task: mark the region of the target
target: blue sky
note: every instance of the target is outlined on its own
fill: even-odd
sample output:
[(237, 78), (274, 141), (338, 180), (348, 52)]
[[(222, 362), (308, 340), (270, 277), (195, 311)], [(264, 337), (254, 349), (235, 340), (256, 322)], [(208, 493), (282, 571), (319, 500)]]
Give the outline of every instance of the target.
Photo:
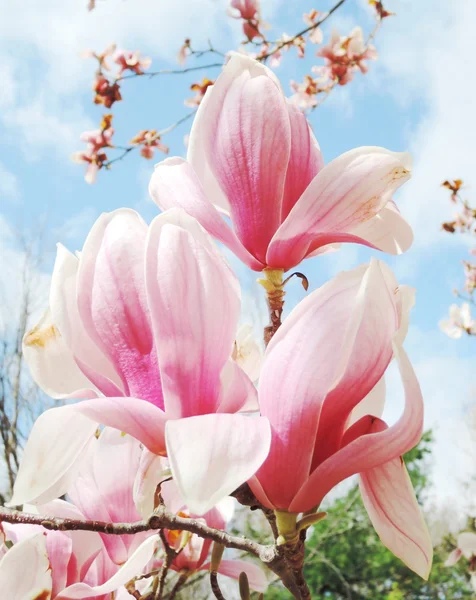
[[(388, 8), (398, 15), (386, 21), (376, 43), (381, 57), (365, 76), (358, 75), (350, 85), (338, 90), (309, 117), (327, 162), (346, 150), (362, 145), (381, 145), (396, 151), (411, 150), (415, 161), (415, 175), (395, 199), (414, 228), (416, 241), (411, 251), (395, 259), (378, 255), (395, 269), (398, 279), (418, 289), (407, 346), (421, 381), (427, 405), (427, 424), (437, 429), (435, 480), (439, 497), (453, 500), (458, 494), (457, 487), (474, 465), (464, 453), (464, 410), (475, 402), (475, 339), (450, 340), (438, 330), (437, 321), (446, 315), (448, 305), (454, 301), (451, 290), (463, 284), (461, 260), (467, 258), (467, 243), (440, 232), (440, 223), (452, 215), (447, 193), (439, 186), (444, 178), (462, 177), (468, 184), (467, 195), (475, 197), (475, 161), (473, 143), (476, 136), (476, 116), (473, 109), (476, 84), (470, 78), (473, 33), (470, 25), (476, 20), (476, 4), (471, 0), (450, 3), (427, 0), (387, 0)], [(0, 13), (7, 16), (0, 24), (0, 182), (1, 224), (36, 227), (41, 217), (47, 221), (45, 272), (50, 270), (56, 241), (61, 240), (71, 249), (79, 249), (91, 225), (100, 213), (124, 206), (134, 207), (149, 221), (158, 211), (148, 198), (147, 186), (154, 163), (132, 154), (110, 172), (100, 173), (97, 185), (89, 186), (83, 181), (83, 168), (70, 162), (70, 154), (81, 147), (79, 133), (98, 124), (103, 111), (92, 103), (91, 81), (95, 64), (78, 57), (86, 47), (101, 50), (113, 41), (128, 49), (139, 49), (153, 59), (152, 70), (177, 67), (174, 56), (184, 37), (191, 37), (196, 47), (204, 47), (209, 36), (218, 49), (236, 49), (240, 36), (240, 25), (226, 15), (227, 0), (185, 0), (172, 3), (161, 0), (97, 0), (98, 8), (90, 14), (85, 9), (86, 0), (52, 0), (46, 5), (29, 0), (27, 11), (18, 3), (0, 0)], [(124, 82), (124, 101), (113, 106), (117, 143), (126, 143), (139, 129), (164, 128), (188, 112), (182, 101), (190, 95), (189, 85), (203, 76), (216, 77), (218, 69), (196, 74), (174, 75)], [(324, 11), (332, 2), (267, 0), (263, 2), (263, 18), (274, 25), (273, 34), (292, 33), (303, 27), (302, 14), (314, 7)], [(349, 245), (338, 253), (303, 263), (302, 268), (314, 289), (339, 270), (353, 267), (376, 253)], [(358, 23), (368, 32), (374, 23), (364, 0), (351, 0), (330, 22), (346, 34)], [(311, 51), (305, 60), (297, 61), (293, 50), (277, 71), (287, 94), (290, 79), (300, 80), (316, 61)], [(245, 289), (245, 307), (256, 322), (263, 316), (256, 308), (255, 276), (235, 263)], [(165, 138), (172, 154), (184, 155), (183, 135), (188, 132), (188, 123)], [(401, 401), (397, 382), (389, 391), (390, 417), (397, 415)], [(292, 306), (304, 293), (296, 282), (289, 286), (288, 306)], [(3, 225), (4, 237), (0, 249), (10, 244)]]

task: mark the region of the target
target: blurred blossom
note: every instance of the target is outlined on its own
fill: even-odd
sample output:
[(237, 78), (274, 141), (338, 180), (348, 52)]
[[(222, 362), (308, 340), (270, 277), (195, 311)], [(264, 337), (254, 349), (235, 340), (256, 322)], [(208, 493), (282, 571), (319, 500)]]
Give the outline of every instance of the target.
[[(310, 27), (314, 26), (318, 20), (321, 16), (320, 12), (312, 8), (309, 13), (304, 13), (303, 16), (304, 23)], [(323, 39), (323, 35), (322, 31), (319, 27), (315, 27), (311, 32), (309, 36), (309, 40), (311, 43), (318, 44), (322, 43)]]
[(114, 62), (119, 65), (119, 71), (118, 75), (120, 78), (127, 69), (138, 75), (142, 75), (145, 70), (149, 68), (152, 62), (150, 58), (141, 56), (139, 51), (118, 50), (114, 57)]
[(451, 338), (458, 339), (462, 337), (463, 333), (467, 333), (469, 335), (476, 335), (476, 323), (471, 314), (471, 309), (469, 303), (463, 303), (460, 308), (457, 304), (451, 305), (449, 311), (449, 319), (443, 320), (439, 324), (441, 330)]
[(187, 37), (182, 45), (179, 49), (177, 56), (177, 61), (180, 65), (184, 65), (188, 56), (190, 53), (190, 44), (191, 40)]
[(169, 148), (161, 142), (161, 138), (156, 130), (142, 130), (129, 142), (134, 145), (142, 145), (140, 153), (144, 158), (149, 159), (153, 158), (156, 149), (166, 154), (169, 152)]
[(192, 98), (185, 99), (184, 103), (186, 107), (195, 108), (199, 106), (209, 86), (213, 85), (214, 81), (204, 77), (201, 82), (197, 83), (193, 83), (189, 88), (196, 93)]

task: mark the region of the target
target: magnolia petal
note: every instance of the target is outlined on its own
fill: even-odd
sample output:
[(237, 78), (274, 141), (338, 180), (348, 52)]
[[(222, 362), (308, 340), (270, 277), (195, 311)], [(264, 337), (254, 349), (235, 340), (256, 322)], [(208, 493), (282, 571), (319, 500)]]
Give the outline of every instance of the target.
[(85, 457), (85, 449), (93, 438), (97, 427), (97, 423), (78, 413), (73, 405), (50, 409), (41, 414), (34, 424), (25, 447), (19, 471), (14, 485), (13, 496), (8, 505), (14, 506), (26, 503), (41, 504), (57, 498), (66, 493), (77, 475), (81, 464)]
[(126, 397), (101, 398), (83, 401), (71, 406), (77, 414), (83, 415), (96, 423), (100, 423), (128, 434), (141, 442), (152, 452), (162, 455), (165, 451), (165, 441), (164, 437), (165, 423), (167, 418), (164, 412), (152, 403), (141, 399)]
[(155, 334), (167, 416), (174, 418), (215, 412), (218, 406), (220, 391), (220, 372), (231, 354), (240, 308), (240, 291), (238, 281), (222, 257), (203, 246), (187, 231), (174, 225), (164, 224), (157, 233), (159, 224), (157, 220), (151, 225), (147, 247), (146, 276), (149, 304), (152, 308), (152, 321)]
[(46, 549), (46, 540), (45, 535), (40, 533), (30, 538), (25, 539), (12, 547), (3, 557), (0, 562), (0, 587), (3, 596), (9, 600), (50, 600), (52, 589), (52, 579), (49, 560)]
[(61, 399), (79, 392), (85, 397), (94, 397), (97, 393), (93, 384), (86, 377), (78, 366), (60, 331), (52, 320), (51, 310), (48, 310), (37, 325), (30, 331), (26, 333), (23, 339), (23, 353), (33, 379), (46, 394), (54, 398)]
[(259, 410), (258, 396), (257, 391), (249, 377), (245, 372), (237, 363), (230, 359), (225, 365), (221, 374), (221, 392), (220, 401), (216, 412), (228, 413), (232, 413), (240, 411), (245, 412), (253, 412)]
[(291, 130), (285, 97), (275, 77), (267, 67), (241, 55), (233, 54), (207, 96), (206, 110), (200, 111), (200, 141), (209, 166), (229, 202), (231, 217), (237, 236), (250, 253), (264, 263), (268, 244), (281, 221), (281, 208), (287, 168), (291, 146)]
[(405, 153), (395, 153), (380, 147), (363, 147), (346, 152), (324, 167), (315, 177), (304, 192), (274, 236), (270, 244), (266, 259), (269, 266), (287, 269), (298, 264), (301, 260), (321, 246), (336, 242), (351, 241), (373, 245), (354, 234), (354, 230), (358, 225), (370, 220), (384, 208), (394, 191), (410, 178), (410, 156)]
[(403, 348), (394, 343), (394, 353), (402, 378), (405, 396), (405, 405), (403, 413), (398, 421), (393, 425), (382, 432), (379, 419), (375, 419), (374, 430), (366, 435), (361, 436), (347, 444), (317, 467), (296, 495), (289, 508), (291, 512), (303, 512), (320, 504), (325, 496), (336, 484), (350, 476), (381, 465), (402, 455), (416, 445), (420, 441), (423, 428), (423, 400), (419, 384), (410, 362)]
[(241, 325), (236, 334), (235, 345), (232, 357), (248, 376), (252, 382), (256, 382), (259, 378), (260, 373), (263, 360), (263, 353), (253, 334), (253, 328), (249, 325)]
[(201, 182), (191, 165), (179, 157), (171, 157), (156, 165), (149, 187), (149, 192), (153, 200), (161, 209), (166, 211), (178, 207), (184, 210), (193, 217), (212, 235), (226, 246), (247, 265), (254, 270), (262, 270), (265, 266), (251, 255), (245, 248), (234, 232), (224, 220), (210, 201), (204, 190)]
[(369, 220), (359, 225), (352, 230), (353, 234), (365, 240), (375, 247), (387, 253), (394, 255), (400, 254), (409, 249), (413, 242), (413, 232), (411, 227), (408, 223), (401, 215), (397, 207), (393, 201), (389, 201), (376, 215)]
[[(239, 581), (240, 573), (245, 572), (247, 576), (250, 588), (258, 592), (265, 592), (268, 586), (268, 581), (263, 569), (253, 563), (240, 560), (221, 560), (218, 570), (220, 574)], [(207, 563), (202, 566), (200, 570), (208, 570), (211, 563)]]
[(167, 422), (166, 429), (167, 453), (174, 479), (190, 511), (201, 516), (253, 475), (265, 460), (269, 450), (271, 434), (268, 420), (261, 417), (254, 418), (240, 415), (218, 414), (212, 414)]
[(158, 535), (153, 535), (145, 540), (137, 549), (122, 567), (107, 581), (101, 585), (91, 586), (86, 583), (75, 583), (67, 588), (54, 599), (56, 600), (74, 600), (105, 595), (115, 591), (134, 577), (140, 574), (155, 552), (159, 537)]
[(448, 556), (447, 560), (445, 561), (444, 566), (449, 567), (454, 566), (459, 560), (463, 555), (463, 554), (460, 548), (455, 548)]
[(147, 225), (134, 210), (120, 209), (111, 213), (102, 215), (97, 221), (90, 232), (83, 248), (78, 275), (78, 303), (80, 315), (88, 333), (97, 345), (112, 362), (123, 380), (125, 395), (139, 397), (163, 408), (159, 371), (147, 303), (144, 272), (145, 248), (147, 232)]
[(286, 174), (281, 217), (281, 221), (285, 220), (291, 210), (315, 176), (323, 168), (323, 159), (317, 141), (312, 133), (306, 117), (300, 109), (288, 100), (287, 107), (291, 129), (291, 149)]
[[(87, 378), (108, 395), (103, 384), (113, 385), (121, 391), (113, 395), (122, 395), (124, 390), (119, 376), (109, 359), (97, 346), (88, 335), (83, 325), (79, 314), (77, 298), (77, 278), (79, 266), (79, 259), (59, 243), (52, 277), (49, 300), (51, 309), (53, 323), (61, 333), (65, 343), (73, 355), (77, 363)], [(97, 380), (101, 382), (101, 386), (96, 385)]]
[(398, 457), (386, 463), (361, 473), (360, 480), (360, 489), (363, 501), (369, 515), (370, 519), (382, 542), (393, 554), (399, 558), (412, 570), (427, 581), (431, 569), (433, 550), (431, 539), (416, 498), (414, 489), (402, 458)]

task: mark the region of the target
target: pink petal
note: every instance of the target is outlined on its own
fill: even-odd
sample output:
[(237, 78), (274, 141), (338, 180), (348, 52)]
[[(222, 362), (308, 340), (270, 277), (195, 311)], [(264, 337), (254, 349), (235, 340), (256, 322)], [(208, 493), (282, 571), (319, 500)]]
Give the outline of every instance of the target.
[(268, 454), (270, 442), (270, 431), (268, 419), (260, 417), (254, 418), (240, 415), (212, 414), (167, 422), (166, 431), (167, 453), (174, 479), (190, 511), (198, 515), (203, 515), (223, 498), (227, 496), (256, 472)]
[(251, 255), (238, 238), (235, 233), (223, 219), (206, 195), (201, 182), (191, 165), (179, 157), (171, 157), (156, 165), (149, 187), (150, 196), (163, 211), (176, 207), (180, 207), (193, 217), (197, 219), (208, 232), (225, 245), (239, 258), (252, 269), (260, 271), (265, 266)]
[(297, 107), (288, 101), (287, 106), (291, 128), (291, 150), (287, 170), (282, 208), (281, 221), (284, 221), (295, 204), (313, 179), (323, 166), (323, 159), (318, 145), (305, 116)]
[(157, 534), (145, 540), (128, 560), (108, 581), (96, 586), (91, 586), (86, 583), (77, 583), (67, 588), (54, 599), (56, 600), (73, 600), (101, 596), (115, 591), (134, 577), (140, 574), (154, 554), (159, 539)]
[(221, 386), (220, 399), (217, 412), (232, 413), (240, 411), (247, 412), (259, 411), (257, 390), (248, 376), (233, 360), (229, 359), (225, 365), (221, 373)]
[[(71, 562), (75, 562), (72, 553), (72, 539), (65, 533), (58, 531), (52, 531), (47, 533), (46, 542), (46, 547), (51, 569), (53, 582), (52, 591), (53, 598), (66, 587), (68, 578), (68, 567)], [(71, 573), (72, 576), (77, 575), (77, 569), (75, 573)]]
[(58, 244), (50, 291), (50, 304), (53, 322), (63, 336), (65, 344), (70, 350), (81, 369), (89, 380), (96, 382), (100, 381), (100, 389), (105, 393), (105, 385), (114, 386), (116, 390), (113, 395), (122, 395), (124, 390), (120, 377), (110, 361), (87, 334), (80, 318), (77, 301), (77, 278), (79, 266), (78, 257), (69, 252), (64, 246)]
[(423, 428), (423, 399), (418, 381), (406, 354), (402, 348), (395, 344), (394, 353), (401, 373), (405, 394), (405, 405), (403, 414), (395, 424), (384, 431), (380, 430), (379, 420), (375, 420), (376, 431), (360, 437), (349, 443), (314, 470), (308, 480), (301, 488), (288, 509), (294, 512), (302, 512), (320, 504), (325, 495), (339, 482), (352, 475), (381, 465), (402, 455), (413, 447), (419, 442)]
[(26, 539), (16, 544), (5, 554), (0, 562), (0, 587), (3, 596), (9, 600), (34, 600), (40, 598), (51, 599), (52, 579), (49, 562), (46, 550), (46, 540), (44, 534), (40, 534), (33, 537)]
[(13, 496), (8, 505), (14, 506), (26, 503), (41, 504), (65, 494), (78, 474), (78, 470), (85, 455), (85, 449), (93, 437), (98, 424), (77, 413), (74, 406), (65, 406), (51, 409), (41, 414), (34, 424), (25, 447), (19, 471), (15, 483)]
[(362, 147), (345, 153), (334, 160), (320, 171), (309, 185), (271, 241), (266, 260), (269, 266), (288, 269), (298, 264), (301, 260), (321, 246), (337, 242), (352, 241), (373, 245), (354, 234), (355, 227), (368, 221), (383, 209), (390, 199), (392, 193), (410, 177), (408, 154), (394, 153), (378, 147)]
[(409, 249), (413, 241), (413, 232), (407, 221), (403, 218), (394, 202), (390, 200), (376, 215), (369, 220), (359, 225), (352, 230), (353, 234), (366, 241), (375, 247), (390, 254), (396, 255), (404, 252)]
[(117, 397), (115, 398), (101, 398), (83, 401), (71, 406), (74, 411), (93, 421), (119, 430), (130, 435), (141, 442), (152, 452), (159, 454), (165, 454), (165, 441), (164, 436), (166, 417), (165, 413), (153, 404), (144, 400), (128, 397)]
[[(258, 592), (265, 592), (268, 586), (268, 581), (263, 569), (253, 563), (240, 560), (222, 560), (219, 566), (218, 572), (222, 575), (238, 580), (240, 576), (241, 572), (245, 572), (248, 578), (250, 588)], [(211, 563), (207, 563), (202, 566), (201, 570), (208, 570)]]
[(161, 372), (167, 415), (173, 417), (198, 415), (217, 411), (220, 398), (220, 372), (231, 354), (240, 308), (240, 293), (238, 283), (230, 268), (216, 252), (211, 252), (184, 229), (168, 224), (160, 227), (160, 236), (158, 231), (159, 221), (153, 221), (148, 239), (146, 271), (148, 300), (152, 310), (152, 318)]
[(23, 339), (23, 348), (24, 356), (34, 380), (47, 395), (57, 399), (68, 397), (76, 392), (80, 392), (87, 397), (93, 397), (97, 394), (95, 387), (79, 368), (71, 351), (66, 344), (62, 334), (52, 320), (49, 309), (34, 329), (26, 333)]
[(431, 567), (433, 552), (431, 539), (416, 499), (412, 484), (402, 459), (398, 457), (386, 463), (361, 473), (360, 486), (363, 501), (373, 525), (384, 545), (410, 568), (427, 581)]
[(459, 560), (462, 556), (462, 552), (460, 548), (455, 548), (448, 556), (447, 560), (445, 561), (444, 566), (449, 567), (454, 566)]
[(300, 488), (308, 480), (315, 446), (319, 449), (320, 439), (317, 435), (322, 406), (327, 396), (337, 403), (326, 410), (329, 422), (339, 418), (343, 420), (341, 428), (353, 407), (373, 386), (381, 376), (391, 358), (391, 337), (396, 328), (396, 312), (379, 264), (375, 261), (369, 266), (363, 266), (349, 272), (344, 272), (311, 294), (293, 310), (273, 338), (267, 350), (259, 384), (259, 396), (261, 411), (271, 422), (273, 438), (270, 454), (257, 476), (271, 503), (280, 508), (287, 508)]
[(197, 125), (204, 154), (211, 170), (229, 201), (232, 220), (239, 239), (252, 255), (260, 262), (264, 263), (268, 244), (281, 222), (281, 211), (286, 173), (291, 147), (291, 132), (286, 102), (282, 91), (274, 76), (268, 68), (246, 57), (234, 54), (208, 94), (206, 106), (197, 116), (202, 122)]
[(121, 209), (99, 218), (88, 236), (82, 252), (78, 277), (78, 302), (80, 314), (88, 333), (94, 341), (110, 359), (121, 376), (126, 395), (139, 397), (163, 408), (160, 377), (146, 297), (144, 267), (147, 226), (136, 212), (126, 209)]

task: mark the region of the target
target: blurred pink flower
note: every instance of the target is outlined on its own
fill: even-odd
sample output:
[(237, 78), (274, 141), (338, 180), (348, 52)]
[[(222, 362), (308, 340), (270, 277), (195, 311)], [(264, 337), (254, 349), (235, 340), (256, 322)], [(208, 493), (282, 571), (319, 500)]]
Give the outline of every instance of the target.
[(191, 108), (195, 108), (199, 106), (204, 97), (208, 87), (214, 84), (214, 81), (204, 77), (201, 82), (197, 83), (193, 83), (190, 87), (191, 90), (195, 92), (195, 96), (184, 101), (185, 106), (187, 106)]
[(127, 69), (138, 75), (142, 75), (145, 70), (149, 68), (152, 62), (151, 58), (141, 56), (139, 51), (117, 50), (114, 56), (114, 62), (119, 65), (119, 71), (118, 76), (121, 77)]
[(166, 154), (169, 152), (169, 148), (159, 140), (162, 140), (156, 130), (142, 130), (129, 142), (134, 145), (142, 145), (140, 153), (144, 158), (149, 159), (153, 158), (156, 149)]

